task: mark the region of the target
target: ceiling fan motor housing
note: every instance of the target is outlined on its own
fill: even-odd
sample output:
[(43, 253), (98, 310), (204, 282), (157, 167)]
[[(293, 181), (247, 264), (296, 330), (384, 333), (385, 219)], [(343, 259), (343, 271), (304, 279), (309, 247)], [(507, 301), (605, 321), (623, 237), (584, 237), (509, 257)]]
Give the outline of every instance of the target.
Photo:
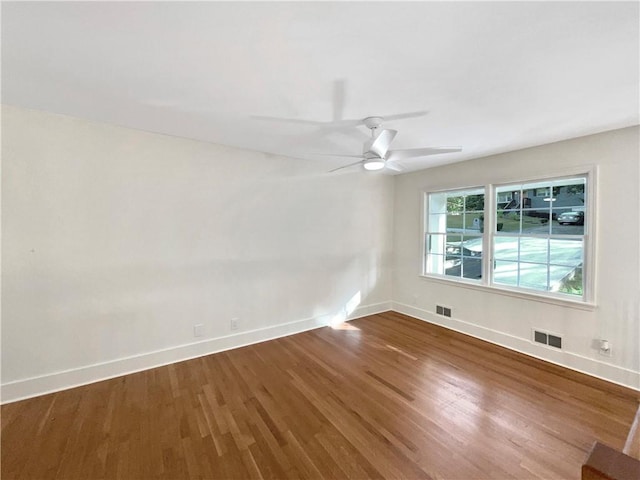
[(363, 120), (364, 125), (368, 128), (372, 130), (374, 130), (382, 126), (383, 120), (385, 120), (381, 117), (368, 117)]

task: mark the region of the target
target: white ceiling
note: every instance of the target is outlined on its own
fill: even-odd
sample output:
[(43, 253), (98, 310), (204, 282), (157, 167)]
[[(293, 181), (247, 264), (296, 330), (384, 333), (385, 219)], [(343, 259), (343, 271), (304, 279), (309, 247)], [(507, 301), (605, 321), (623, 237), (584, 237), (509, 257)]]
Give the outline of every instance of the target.
[(338, 152), (360, 154), (366, 128), (330, 129), (299, 122), (284, 122), (255, 118), (261, 116), (320, 121), (429, 110), (426, 116), (385, 123), (399, 131), (391, 149), (461, 144), (463, 152), (405, 161), (403, 166), (410, 171), (637, 124), (639, 120), (639, 3), (589, 2), (312, 2), (168, 2), (2, 3), (2, 103), (59, 113), (151, 131), (306, 159), (324, 159), (329, 170), (351, 160), (314, 155)]

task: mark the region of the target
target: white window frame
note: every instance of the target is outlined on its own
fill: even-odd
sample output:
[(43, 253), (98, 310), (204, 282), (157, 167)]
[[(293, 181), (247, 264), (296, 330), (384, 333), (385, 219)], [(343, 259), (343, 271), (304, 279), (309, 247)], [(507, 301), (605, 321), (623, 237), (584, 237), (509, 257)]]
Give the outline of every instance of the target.
[[(427, 280), (445, 284), (486, 291), (509, 296), (522, 298), (591, 311), (596, 308), (596, 251), (594, 239), (597, 228), (596, 202), (597, 198), (597, 166), (587, 166), (585, 167), (552, 172), (537, 176), (525, 176), (513, 178), (499, 178), (496, 182), (466, 187), (436, 188), (424, 189), (422, 214), (420, 276)], [(579, 176), (586, 177), (585, 189), (586, 197), (585, 206), (586, 212), (584, 233), (582, 237), (584, 242), (583, 261), (583, 297), (574, 297), (568, 294), (541, 291), (493, 283), (494, 238), (497, 221), (497, 201), (496, 190), (501, 186), (513, 184), (522, 184), (558, 180)], [(470, 190), (484, 188), (485, 199), (483, 251), (489, 254), (483, 254), (483, 275), (480, 281), (426, 272), (426, 249), (427, 221), (429, 213), (429, 194)]]

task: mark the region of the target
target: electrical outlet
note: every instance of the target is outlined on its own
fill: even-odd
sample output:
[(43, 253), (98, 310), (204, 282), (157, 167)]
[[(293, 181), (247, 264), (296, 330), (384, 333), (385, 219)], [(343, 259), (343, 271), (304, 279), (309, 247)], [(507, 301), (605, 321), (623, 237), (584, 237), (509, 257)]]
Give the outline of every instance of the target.
[(237, 330), (238, 328), (238, 321), (239, 319), (234, 317), (234, 318), (231, 319), (230, 326), (231, 330)]
[(612, 357), (612, 347), (610, 343), (606, 340), (600, 340), (599, 343), (599, 354), (604, 356), (611, 357)]
[(199, 337), (203, 336), (204, 332), (204, 325), (202, 324), (197, 324), (193, 326), (194, 337)]

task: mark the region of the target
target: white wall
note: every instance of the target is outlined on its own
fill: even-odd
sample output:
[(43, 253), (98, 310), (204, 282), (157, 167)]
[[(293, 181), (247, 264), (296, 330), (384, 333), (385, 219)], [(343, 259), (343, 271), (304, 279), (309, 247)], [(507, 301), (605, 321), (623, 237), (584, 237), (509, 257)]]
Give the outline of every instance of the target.
[[(640, 272), (639, 128), (630, 128), (394, 177), (358, 172), (326, 175), (326, 164), (269, 155), (154, 134), (57, 115), (2, 106), (2, 398), (5, 402), (319, 326), (337, 317), (364, 315), (391, 308), (601, 377), (640, 389)], [(588, 311), (443, 284), (420, 277), (422, 191), (513, 180), (589, 165), (598, 165), (597, 309)], [(564, 335), (564, 349), (561, 353), (529, 342), (532, 326)], [(593, 338), (607, 338), (613, 346), (613, 358), (601, 357), (592, 346)], [(435, 302), (453, 307), (452, 320), (434, 315)], [(204, 337), (193, 338), (194, 324), (204, 324)], [(229, 329), (232, 317), (240, 318), (238, 332)]]
[[(2, 400), (7, 401), (134, 370), (311, 328), (343, 314), (350, 299), (360, 294), (359, 308), (351, 316), (390, 308), (390, 264), (392, 240), (393, 178), (387, 175), (327, 174), (327, 164), (269, 155), (154, 134), (57, 115), (2, 106), (2, 242)], [(204, 337), (194, 338), (193, 325), (204, 324)], [(230, 330), (230, 319), (239, 318), (239, 331)]]
[[(640, 385), (640, 265), (639, 127), (634, 127), (431, 169), (395, 177), (394, 258), (393, 297), (395, 309), (538, 357), (639, 389)], [(544, 176), (567, 169), (592, 166), (597, 165), (597, 205), (596, 266), (597, 272), (596, 309), (590, 311), (508, 296), (494, 292), (466, 288), (420, 277), (421, 263), (421, 238), (422, 192), (426, 190), (475, 186)], [(530, 342), (533, 327), (563, 335), (562, 353)], [(593, 339), (608, 339), (613, 347), (613, 358), (601, 356), (594, 347)], [(453, 315), (451, 319), (435, 315), (435, 303), (452, 307)]]

